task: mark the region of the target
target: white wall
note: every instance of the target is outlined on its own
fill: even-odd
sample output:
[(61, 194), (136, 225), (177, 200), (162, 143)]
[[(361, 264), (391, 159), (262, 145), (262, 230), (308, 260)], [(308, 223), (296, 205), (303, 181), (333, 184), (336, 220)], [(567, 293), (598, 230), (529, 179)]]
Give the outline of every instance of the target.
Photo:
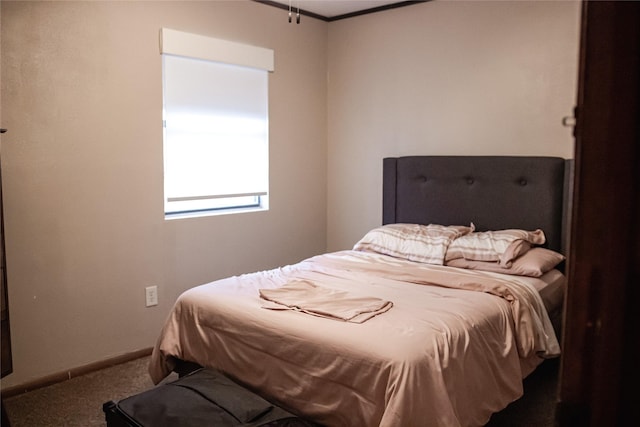
[[(303, 25), (288, 24), (286, 11), (247, 1), (173, 2), (2, 2), (2, 126), (10, 130), (2, 136), (2, 153), (9, 296), (14, 372), (1, 380), (3, 388), (152, 346), (176, 295), (188, 288), (224, 276), (274, 267), (320, 253), (326, 248), (326, 81), (327, 23), (306, 18)], [(161, 59), (158, 39), (161, 26), (275, 49), (275, 71), (270, 77), (270, 210), (266, 212), (166, 221), (163, 216), (162, 107)], [(144, 287), (159, 285), (159, 307), (145, 308)]]
[(328, 233), (328, 250), (349, 249), (366, 231), (382, 223), (382, 158), (389, 156), (417, 155), (545, 155), (573, 158), (573, 141), (570, 129), (561, 126), (562, 117), (572, 115), (576, 97), (580, 2), (497, 1), (434, 1), (331, 23), (329, 28)]

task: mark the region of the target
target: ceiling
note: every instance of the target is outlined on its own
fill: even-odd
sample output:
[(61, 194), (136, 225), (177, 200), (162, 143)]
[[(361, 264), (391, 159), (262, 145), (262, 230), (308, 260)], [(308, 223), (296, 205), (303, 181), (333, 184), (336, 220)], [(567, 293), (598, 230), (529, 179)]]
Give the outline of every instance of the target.
[(421, 2), (418, 1), (378, 0), (276, 0), (272, 1), (268, 0), (255, 0), (261, 3), (287, 10), (291, 7), (293, 14), (297, 13), (299, 7), (301, 15), (309, 16), (327, 21), (333, 21), (350, 17), (413, 4)]

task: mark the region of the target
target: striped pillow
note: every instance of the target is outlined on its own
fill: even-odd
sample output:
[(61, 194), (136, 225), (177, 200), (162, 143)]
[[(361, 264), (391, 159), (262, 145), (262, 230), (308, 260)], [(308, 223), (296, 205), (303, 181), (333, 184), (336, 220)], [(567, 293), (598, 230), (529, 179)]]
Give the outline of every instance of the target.
[(525, 253), (530, 249), (532, 245), (540, 245), (545, 243), (546, 239), (542, 230), (528, 231), (516, 229), (508, 229), (506, 230), (479, 232), (473, 232), (455, 239), (449, 247), (446, 256), (447, 261), (454, 259), (463, 258), (467, 260), (482, 261), (490, 261), (499, 262), (502, 267), (508, 268), (515, 258)]
[(427, 225), (411, 224), (388, 224), (369, 231), (363, 238), (354, 245), (353, 250), (374, 252), (408, 260), (430, 264), (443, 265), (447, 248), (457, 238), (473, 231), (473, 223), (470, 227), (462, 226), (446, 226), (434, 224)]

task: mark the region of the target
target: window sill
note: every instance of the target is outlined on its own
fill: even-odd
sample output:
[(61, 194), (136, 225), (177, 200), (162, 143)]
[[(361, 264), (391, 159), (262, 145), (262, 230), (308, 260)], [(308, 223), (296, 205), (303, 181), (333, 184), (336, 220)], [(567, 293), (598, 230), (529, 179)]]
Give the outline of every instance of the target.
[(258, 207), (234, 208), (225, 209), (207, 210), (190, 212), (172, 213), (165, 213), (164, 219), (168, 221), (175, 220), (183, 219), (204, 217), (225, 215), (246, 213), (268, 211), (268, 207), (264, 206), (256, 206)]

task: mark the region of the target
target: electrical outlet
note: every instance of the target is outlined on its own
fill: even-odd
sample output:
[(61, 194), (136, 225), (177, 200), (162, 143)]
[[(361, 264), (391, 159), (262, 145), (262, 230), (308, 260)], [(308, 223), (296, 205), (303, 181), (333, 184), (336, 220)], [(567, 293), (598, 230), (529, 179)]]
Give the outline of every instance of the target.
[(157, 286), (150, 286), (145, 288), (146, 300), (146, 307), (154, 306), (158, 305), (158, 293)]

